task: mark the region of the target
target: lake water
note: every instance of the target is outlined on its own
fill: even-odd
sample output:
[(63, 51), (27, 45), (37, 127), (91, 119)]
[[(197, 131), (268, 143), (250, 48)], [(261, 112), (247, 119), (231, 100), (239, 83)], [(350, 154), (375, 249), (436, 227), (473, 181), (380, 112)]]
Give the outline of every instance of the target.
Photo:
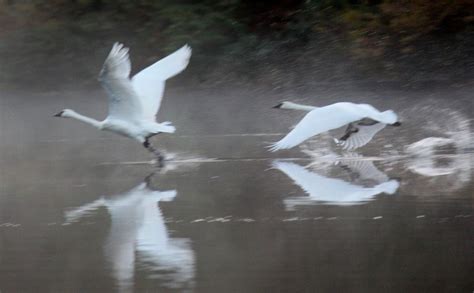
[[(50, 117), (65, 107), (99, 118), (106, 112), (104, 93), (99, 89), (84, 91), (59, 90), (54, 92), (19, 89), (6, 91), (0, 99), (0, 292), (350, 292), (472, 292), (474, 288), (474, 180), (474, 155), (470, 146), (472, 105), (469, 88), (426, 91), (390, 90), (322, 89), (313, 100), (308, 93), (299, 102), (321, 106), (341, 99), (372, 103), (381, 109), (392, 108), (400, 114), (403, 127), (383, 129), (371, 143), (356, 153), (343, 152), (334, 145), (329, 135), (323, 135), (293, 150), (274, 153), (266, 152), (265, 145), (278, 139), (301, 118), (301, 113), (273, 110), (272, 106), (285, 98), (284, 94), (256, 99), (263, 92), (246, 90), (225, 92), (202, 89), (190, 93), (177, 89), (167, 92), (160, 120), (172, 120), (179, 130), (173, 135), (159, 135), (153, 143), (166, 152), (167, 162), (162, 170), (154, 168), (146, 151), (135, 142), (89, 128), (76, 122)], [(443, 137), (453, 142), (438, 147), (429, 141), (416, 145), (414, 150), (407, 147), (430, 137)]]

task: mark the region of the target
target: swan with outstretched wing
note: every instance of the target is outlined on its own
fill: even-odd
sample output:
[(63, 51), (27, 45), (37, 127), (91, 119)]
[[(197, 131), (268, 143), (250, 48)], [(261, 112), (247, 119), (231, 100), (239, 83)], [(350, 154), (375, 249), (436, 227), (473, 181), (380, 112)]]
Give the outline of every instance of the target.
[(316, 107), (297, 104), (289, 102), (283, 102), (273, 108), (300, 110), (308, 112), (298, 124), (283, 138), (270, 146), (270, 150), (273, 151), (292, 148), (297, 145), (318, 134), (347, 125), (346, 131), (345, 135), (338, 140), (343, 147), (347, 149), (353, 149), (367, 144), (377, 132), (384, 128), (386, 124), (397, 126), (401, 124), (398, 120), (397, 115), (391, 110), (381, 112), (372, 106), (367, 104), (357, 104), (346, 102), (337, 103), (322, 107)]
[(158, 156), (160, 165), (163, 159), (162, 155), (148, 142), (151, 137), (160, 133), (174, 133), (175, 127), (169, 122), (156, 123), (155, 117), (160, 107), (165, 87), (166, 80), (180, 73), (187, 67), (191, 54), (191, 48), (186, 45), (168, 56), (149, 66), (130, 78), (131, 64), (129, 56), (129, 49), (119, 43), (115, 43), (105, 61), (98, 78), (108, 95), (108, 115), (105, 120), (99, 121), (83, 115), (69, 109), (65, 109), (54, 115), (55, 117), (72, 118), (93, 126), (98, 129), (112, 132), (136, 140), (149, 150)]

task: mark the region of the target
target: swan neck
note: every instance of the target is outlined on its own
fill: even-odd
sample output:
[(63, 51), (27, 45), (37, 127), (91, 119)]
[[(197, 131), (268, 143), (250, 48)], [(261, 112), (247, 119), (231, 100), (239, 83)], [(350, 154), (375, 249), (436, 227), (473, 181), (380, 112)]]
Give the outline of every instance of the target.
[(305, 105), (293, 103), (292, 103), (287, 106), (288, 109), (290, 109), (303, 111), (307, 111), (308, 112), (313, 110), (317, 108), (318, 107), (316, 107)]
[(75, 119), (82, 122), (93, 126), (99, 129), (101, 129), (102, 125), (102, 123), (94, 119), (80, 114), (76, 112), (72, 112), (72, 110), (66, 117), (70, 118)]

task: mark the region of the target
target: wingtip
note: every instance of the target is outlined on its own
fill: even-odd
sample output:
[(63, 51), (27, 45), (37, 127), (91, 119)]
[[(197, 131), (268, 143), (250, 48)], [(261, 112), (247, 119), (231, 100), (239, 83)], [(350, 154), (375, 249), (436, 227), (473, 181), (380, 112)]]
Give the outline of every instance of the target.
[(114, 53), (114, 54), (120, 50), (123, 45), (119, 42), (114, 42), (114, 43), (111, 50), (111, 54)]
[(190, 56), (192, 53), (192, 48), (187, 44), (186, 44), (181, 48)]
[(266, 145), (267, 150), (271, 152), (275, 152), (279, 150), (280, 148), (278, 144), (279, 143), (273, 143), (271, 144), (267, 146)]
[(127, 50), (125, 51), (128, 52), (129, 48), (124, 46), (124, 44), (119, 42), (114, 42), (114, 44), (113, 44), (111, 52), (114, 52), (115, 54), (123, 50)]

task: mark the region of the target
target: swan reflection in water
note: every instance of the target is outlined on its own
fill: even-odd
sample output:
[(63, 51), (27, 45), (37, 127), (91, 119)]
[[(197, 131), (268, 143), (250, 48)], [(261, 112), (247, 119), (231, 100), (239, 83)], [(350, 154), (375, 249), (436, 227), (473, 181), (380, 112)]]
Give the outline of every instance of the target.
[(389, 180), (387, 176), (376, 168), (371, 161), (357, 161), (344, 163), (343, 167), (359, 174), (358, 179), (362, 182), (371, 179), (371, 181), (383, 181), (371, 187), (365, 187), (362, 183), (358, 184), (342, 180), (342, 179), (326, 177), (310, 171), (304, 167), (294, 163), (288, 162), (277, 161), (273, 162), (273, 166), (283, 172), (289, 177), (309, 195), (289, 198), (284, 201), (287, 210), (292, 210), (299, 205), (312, 205), (316, 204), (337, 205), (352, 205), (363, 204), (374, 199), (375, 195), (383, 193), (390, 194), (394, 194), (397, 190), (400, 183), (396, 180)]
[(111, 217), (111, 228), (104, 246), (104, 253), (112, 268), (113, 273), (120, 291), (125, 292), (133, 291), (133, 285), (136, 263), (136, 258), (140, 261), (140, 265), (152, 273), (151, 278), (156, 278), (162, 280), (164, 286), (169, 288), (184, 289), (193, 287), (195, 258), (188, 239), (170, 237), (164, 221), (164, 217), (157, 203), (161, 201), (172, 201), (176, 196), (176, 190), (160, 191), (150, 189), (149, 176), (145, 181), (129, 191), (110, 199), (102, 198), (65, 213), (67, 223), (75, 222), (102, 207), (107, 209)]

